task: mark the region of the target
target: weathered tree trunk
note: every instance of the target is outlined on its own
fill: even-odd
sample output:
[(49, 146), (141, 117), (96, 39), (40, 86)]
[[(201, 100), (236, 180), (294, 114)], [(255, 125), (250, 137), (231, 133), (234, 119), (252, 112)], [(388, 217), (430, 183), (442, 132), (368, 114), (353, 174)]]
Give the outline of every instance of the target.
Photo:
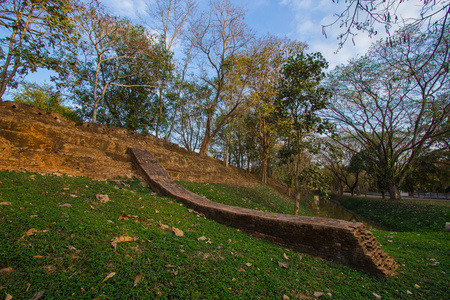
[(388, 185), (388, 189), (389, 195), (391, 200), (397, 200), (401, 198), (400, 193), (398, 187), (399, 186), (395, 183), (389, 183)]

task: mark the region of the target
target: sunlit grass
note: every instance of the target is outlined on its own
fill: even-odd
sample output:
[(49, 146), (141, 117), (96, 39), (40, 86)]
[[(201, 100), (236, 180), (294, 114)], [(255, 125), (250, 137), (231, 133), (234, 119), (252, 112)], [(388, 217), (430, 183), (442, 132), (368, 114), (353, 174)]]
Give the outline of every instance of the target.
[[(314, 298), (314, 292), (324, 292), (322, 299), (375, 299), (373, 292), (387, 299), (446, 299), (449, 294), (448, 279), (450, 248), (448, 233), (413, 230), (409, 232), (389, 231), (375, 231), (374, 233), (387, 252), (401, 264), (398, 277), (384, 279), (365, 274), (346, 267), (247, 236), (244, 232), (224, 226), (197, 215), (170, 198), (156, 196), (137, 180), (126, 180), (102, 182), (64, 176), (50, 176), (26, 173), (0, 172), (0, 300), (10, 295), (15, 299), (29, 299), (40, 292), (44, 292), (42, 299), (282, 299), (283, 294), (293, 299)], [(198, 189), (207, 189), (228, 204), (284, 212), (284, 208), (278, 208), (271, 195), (264, 200), (257, 200), (266, 190), (239, 189), (210, 185), (199, 186)], [(132, 237), (133, 241), (119, 243), (115, 250), (111, 244), (112, 239), (121, 236)], [(107, 194), (111, 201), (103, 203), (96, 199), (96, 194)], [(171, 227), (182, 229), (184, 236), (176, 237)], [(290, 201), (279, 205), (291, 210)], [(289, 269), (280, 267), (279, 262), (288, 263)]]

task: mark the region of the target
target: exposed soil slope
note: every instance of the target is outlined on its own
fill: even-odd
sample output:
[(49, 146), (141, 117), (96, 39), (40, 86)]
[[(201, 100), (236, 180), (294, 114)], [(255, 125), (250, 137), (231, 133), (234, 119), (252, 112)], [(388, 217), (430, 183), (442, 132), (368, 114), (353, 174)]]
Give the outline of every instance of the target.
[(148, 150), (158, 159), (174, 180), (219, 183), (245, 186), (257, 184), (256, 177), (241, 169), (231, 166), (227, 168), (221, 161), (209, 157), (203, 158), (196, 153), (189, 152), (175, 144), (157, 138), (151, 135), (142, 135), (129, 130), (90, 123), (77, 125), (58, 114), (52, 113), (23, 104), (12, 102), (0, 102), (0, 170), (18, 170), (45, 173), (59, 173), (87, 177), (101, 180), (122, 177), (141, 176), (133, 169), (127, 149), (133, 147)]

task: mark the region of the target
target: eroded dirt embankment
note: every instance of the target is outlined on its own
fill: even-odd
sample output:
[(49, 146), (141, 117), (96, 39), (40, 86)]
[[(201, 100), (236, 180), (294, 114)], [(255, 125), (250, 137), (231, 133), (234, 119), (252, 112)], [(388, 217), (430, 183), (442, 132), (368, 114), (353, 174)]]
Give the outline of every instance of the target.
[(234, 185), (255, 185), (258, 181), (254, 176), (241, 169), (233, 167), (225, 167), (221, 161), (208, 157), (202, 158), (196, 153), (189, 152), (175, 144), (157, 138), (151, 135), (142, 135), (129, 130), (90, 123), (77, 125), (58, 114), (52, 113), (23, 104), (12, 102), (0, 102), (0, 170), (10, 170), (46, 173), (59, 173), (78, 176), (83, 176), (100, 180), (124, 177), (141, 176), (133, 168), (127, 148), (134, 147), (151, 151), (166, 169), (174, 180), (219, 183)]

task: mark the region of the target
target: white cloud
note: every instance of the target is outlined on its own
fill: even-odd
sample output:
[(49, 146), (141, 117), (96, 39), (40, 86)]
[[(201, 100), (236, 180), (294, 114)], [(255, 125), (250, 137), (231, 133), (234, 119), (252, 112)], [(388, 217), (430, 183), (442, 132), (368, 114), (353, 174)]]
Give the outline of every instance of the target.
[(102, 0), (103, 5), (104, 5), (114, 14), (115, 14), (132, 19), (136, 19), (146, 8), (146, 2), (151, 2), (151, 0), (146, 0), (148, 1), (142, 0)]

